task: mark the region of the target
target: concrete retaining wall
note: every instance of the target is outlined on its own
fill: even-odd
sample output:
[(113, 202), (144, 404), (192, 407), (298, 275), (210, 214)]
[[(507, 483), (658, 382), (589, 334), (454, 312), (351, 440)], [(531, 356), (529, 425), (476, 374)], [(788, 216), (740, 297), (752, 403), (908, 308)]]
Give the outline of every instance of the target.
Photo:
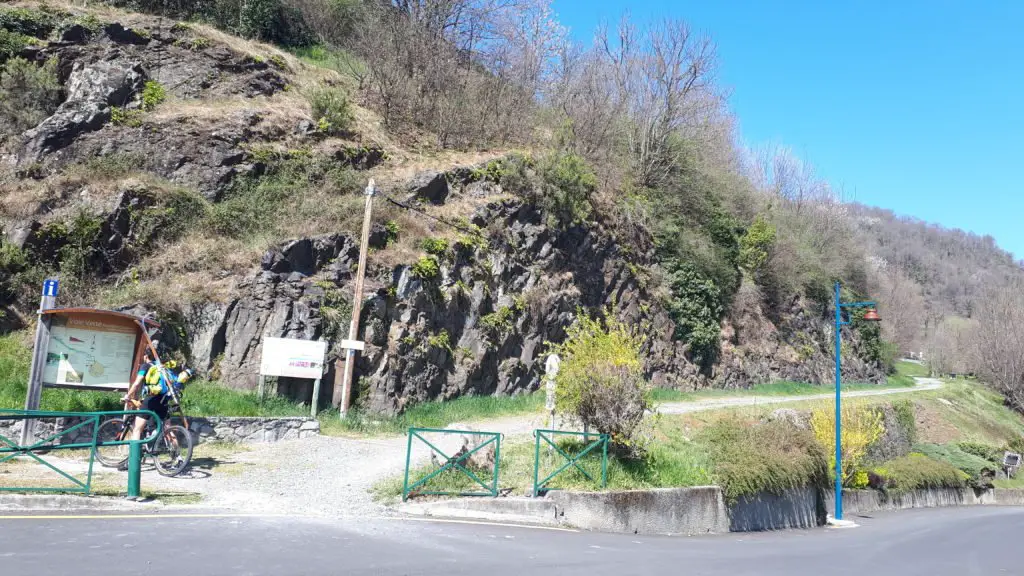
[[(744, 532), (821, 526), (834, 506), (834, 493), (807, 488), (792, 490), (780, 495), (765, 494), (741, 499), (731, 507), (726, 505), (721, 489), (717, 486), (594, 493), (551, 491), (546, 498), (555, 503), (557, 519), (561, 524), (582, 529), (607, 532), (673, 535), (692, 535), (731, 532)], [(868, 490), (844, 490), (844, 512), (848, 515), (915, 508), (989, 505), (1024, 506), (1024, 489), (997, 489), (981, 491), (970, 489), (931, 489), (899, 494), (889, 494)]]
[(788, 491), (781, 495), (763, 493), (754, 497), (742, 497), (730, 510), (730, 521), (729, 530), (735, 532), (743, 532), (798, 528), (809, 528), (819, 526), (826, 522), (826, 514), (817, 490), (813, 488), (802, 488)]
[[(994, 490), (976, 491), (969, 488), (965, 489), (939, 488), (935, 489), (919, 490), (894, 494), (871, 490), (843, 490), (843, 507), (844, 515), (853, 514), (866, 514), (874, 512), (922, 508), (968, 506), (990, 504), (995, 504)], [(835, 502), (834, 491), (824, 493), (824, 504), (827, 511), (834, 510)]]
[(583, 529), (610, 532), (645, 534), (675, 534), (690, 535), (725, 532), (729, 531), (729, 519), (721, 489), (715, 486), (704, 487), (588, 493), (561, 491), (548, 492), (547, 498), (555, 502), (558, 518), (564, 524)]
[[(228, 417), (198, 417), (189, 419), (190, 429), (197, 443), (212, 441), (243, 443), (264, 443), (304, 438), (319, 435), (319, 423), (315, 419), (300, 417), (278, 418)], [(67, 430), (82, 422), (81, 418), (69, 417), (37, 420), (34, 429), (34, 435), (37, 440), (47, 438), (58, 431)], [(90, 442), (93, 434), (92, 425), (86, 425), (59, 438), (61, 444)], [(17, 440), (20, 436), (22, 426), (21, 421), (0, 420), (0, 435)]]

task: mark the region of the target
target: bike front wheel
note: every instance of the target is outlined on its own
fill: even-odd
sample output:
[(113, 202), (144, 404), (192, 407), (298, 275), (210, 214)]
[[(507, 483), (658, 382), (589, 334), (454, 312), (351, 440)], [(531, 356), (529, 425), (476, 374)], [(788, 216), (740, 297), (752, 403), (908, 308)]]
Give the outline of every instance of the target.
[(156, 440), (153, 447), (152, 455), (157, 473), (166, 476), (176, 476), (182, 473), (188, 466), (192, 457), (193, 447), (192, 435), (183, 427), (177, 425), (165, 426), (162, 433)]
[(117, 467), (127, 460), (129, 453), (129, 446), (126, 444), (110, 446), (102, 446), (103, 443), (124, 441), (129, 435), (129, 431), (124, 419), (114, 418), (102, 422), (97, 433), (96, 459), (103, 465), (109, 467)]

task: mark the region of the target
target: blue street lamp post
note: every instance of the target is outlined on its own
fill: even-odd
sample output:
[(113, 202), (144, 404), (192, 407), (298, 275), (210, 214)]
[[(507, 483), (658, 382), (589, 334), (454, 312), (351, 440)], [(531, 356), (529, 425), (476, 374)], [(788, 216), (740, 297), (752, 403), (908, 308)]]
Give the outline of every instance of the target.
[(835, 286), (835, 511), (834, 516), (836, 520), (842, 520), (843, 515), (842, 500), (842, 468), (841, 421), (841, 330), (842, 326), (851, 323), (842, 319), (842, 308), (870, 308), (865, 315), (865, 320), (874, 321), (880, 320), (877, 314), (874, 310), (875, 302), (863, 302), (841, 303), (840, 283), (836, 281)]

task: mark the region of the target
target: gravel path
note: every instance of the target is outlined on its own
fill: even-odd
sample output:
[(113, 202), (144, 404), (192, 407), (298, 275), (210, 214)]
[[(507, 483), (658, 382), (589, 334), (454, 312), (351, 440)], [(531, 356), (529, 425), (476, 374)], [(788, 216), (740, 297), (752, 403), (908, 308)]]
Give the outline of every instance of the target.
[[(793, 396), (748, 396), (702, 400), (690, 402), (663, 403), (658, 406), (658, 412), (666, 414), (680, 414), (725, 408), (821, 400), (829, 400), (834, 398), (834, 393)], [(915, 378), (916, 385), (912, 387), (854, 391), (842, 393), (843, 398), (865, 397), (909, 393), (938, 389), (943, 386), (941, 380), (930, 378)]]
[[(166, 479), (153, 472), (144, 472), (143, 482), (146, 489), (197, 492), (203, 494), (203, 505), (257, 512), (291, 513), (334, 516), (374, 516), (388, 514), (388, 508), (373, 501), (370, 490), (378, 481), (401, 474), (405, 467), (406, 437), (364, 438), (321, 437), (252, 446), (249, 450), (225, 457), (205, 469), (200, 461), (191, 478)], [(660, 404), (659, 413), (677, 414), (741, 406), (752, 406), (829, 399), (831, 394), (788, 396), (740, 397)], [(526, 415), (469, 423), (471, 429), (501, 432), (507, 440), (514, 438), (525, 440), (535, 428), (548, 426), (544, 415)], [(937, 389), (943, 385), (939, 380), (918, 378), (916, 387), (850, 392), (843, 395), (848, 398), (906, 393)], [(459, 438), (428, 435), (429, 439), (450, 454), (458, 448)], [(420, 443), (414, 443), (413, 461), (423, 464), (429, 457), (429, 450)]]

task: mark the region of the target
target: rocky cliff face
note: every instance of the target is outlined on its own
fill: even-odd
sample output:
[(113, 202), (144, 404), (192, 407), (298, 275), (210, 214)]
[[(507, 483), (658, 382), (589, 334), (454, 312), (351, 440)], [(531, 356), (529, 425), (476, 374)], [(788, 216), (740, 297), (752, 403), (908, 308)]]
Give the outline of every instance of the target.
[[(286, 89), (300, 80), (297, 62), (257, 55), (199, 35), (193, 28), (139, 15), (89, 28), (73, 25), (25, 48), (20, 55), (35, 62), (56, 59), (66, 98), (53, 114), (33, 128), (3, 144), (5, 174), (1, 174), (0, 221), (6, 242), (40, 262), (57, 262), (69, 240), (57, 237), (53, 225), (87, 211), (97, 226), (88, 267), (98, 285), (115, 285), (141, 260), (162, 258), (161, 248), (146, 241), (161, 234), (151, 226), (182, 206), (166, 205), (167, 194), (187, 189), (212, 207), (223, 201), (239, 177), (260, 178), (269, 162), (258, 146), (297, 147), (282, 154), (315, 159), (323, 166), (372, 171), (388, 195), (424, 208), (462, 210), (458, 236), (428, 249), (431, 255), (409, 254), (396, 266), (372, 258), (359, 332), (367, 347), (357, 361), (357, 402), (368, 410), (395, 412), (414, 402), (470, 395), (514, 394), (538, 389), (548, 342), (560, 342), (577, 314), (607, 311), (642, 328), (647, 338), (646, 370), (655, 385), (674, 388), (739, 387), (780, 379), (823, 382), (831, 379), (829, 319), (822, 309), (798, 299), (771, 321), (762, 313), (755, 287), (746, 285), (722, 325), (720, 354), (713, 366), (697, 367), (684, 343), (674, 339), (675, 324), (660, 299), (652, 239), (637, 231), (628, 237), (600, 219), (587, 225), (554, 226), (540, 208), (504, 190), (475, 165), (423, 172), (385, 161), (385, 150), (376, 142), (340, 142), (316, 133), (305, 102)], [(273, 242), (260, 261), (242, 270), (219, 269), (200, 260), (175, 263), (179, 268), (231, 287), (226, 298), (189, 298), (162, 308), (169, 325), (161, 339), (187, 354), (193, 366), (232, 387), (255, 388), (265, 337), (337, 340), (347, 333), (358, 247), (349, 228)], [(93, 160), (130, 162), (132, 174), (146, 176), (127, 183), (104, 176), (103, 187), (71, 175)], [(123, 116), (143, 108), (140, 90), (149, 80), (159, 80), (176, 104), (171, 111)], [(881, 381), (885, 375), (856, 356), (856, 336), (851, 334), (845, 379)], [(386, 252), (395, 234), (378, 223), (371, 234), (371, 248)], [(338, 349), (331, 349), (322, 402), (330, 399)], [(307, 400), (310, 392), (308, 383), (283, 382), (282, 390)], [(131, 302), (131, 310), (152, 311), (154, 303), (140, 297)], [(274, 219), (294, 218), (281, 212)]]
[[(795, 301), (779, 327), (767, 320), (757, 308), (723, 322), (721, 358), (708, 375), (695, 366), (683, 343), (673, 340), (674, 323), (659, 302), (645, 289), (631, 270), (653, 266), (653, 262), (628, 262), (609, 232), (597, 227), (550, 228), (538, 208), (513, 199), (487, 204), (472, 219), (487, 235), (487, 243), (457, 243), (441, 257), (436, 276), (419, 274), (409, 265), (376, 269), (362, 317), (360, 338), (368, 344), (357, 365), (357, 401), (368, 410), (398, 412), (409, 403), (471, 395), (512, 394), (536, 390), (540, 385), (547, 342), (560, 342), (579, 311), (612, 310), (623, 319), (646, 327), (648, 373), (655, 385), (690, 390), (711, 387), (741, 387), (781, 379), (827, 383), (833, 377), (828, 317), (813, 313), (805, 301)], [(217, 368), (222, 380), (234, 386), (252, 389), (256, 384), (261, 339), (265, 336), (318, 339), (325, 331), (318, 312), (324, 297), (324, 283), (348, 290), (359, 251), (352, 239), (337, 235), (289, 242), (266, 253), (260, 272), (240, 285), (244, 294), (228, 305), (200, 307), (189, 317), (192, 351), (201, 369)], [(850, 354), (844, 365), (846, 379), (881, 382), (884, 376), (877, 368)]]

